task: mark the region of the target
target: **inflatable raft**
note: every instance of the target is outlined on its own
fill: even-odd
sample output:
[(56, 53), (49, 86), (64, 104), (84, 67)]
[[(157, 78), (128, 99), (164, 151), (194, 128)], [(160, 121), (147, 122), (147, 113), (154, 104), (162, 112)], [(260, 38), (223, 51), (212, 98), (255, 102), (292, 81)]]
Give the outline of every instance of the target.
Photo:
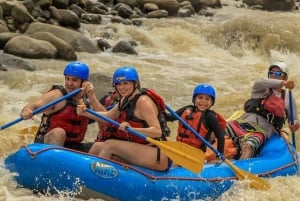
[[(41, 192), (54, 194), (63, 191), (68, 192), (75, 196), (83, 198), (101, 198), (105, 200), (120, 200), (124, 201), (145, 200), (190, 200), (201, 199), (205, 200), (218, 198), (223, 193), (229, 189), (237, 178), (235, 172), (226, 163), (216, 164), (205, 164), (202, 170), (198, 175), (182, 167), (172, 167), (169, 171), (161, 172), (151, 170), (139, 167), (112, 161), (64, 148), (52, 145), (40, 144), (30, 144), (21, 148), (16, 152), (8, 156), (5, 160), (5, 165), (8, 170), (18, 173), (15, 178), (19, 186)], [(235, 166), (265, 179), (269, 177), (297, 175), (299, 162), (297, 153), (293, 146), (277, 134), (274, 134), (265, 144), (260, 150), (257, 157), (245, 160), (236, 160), (231, 161)]]

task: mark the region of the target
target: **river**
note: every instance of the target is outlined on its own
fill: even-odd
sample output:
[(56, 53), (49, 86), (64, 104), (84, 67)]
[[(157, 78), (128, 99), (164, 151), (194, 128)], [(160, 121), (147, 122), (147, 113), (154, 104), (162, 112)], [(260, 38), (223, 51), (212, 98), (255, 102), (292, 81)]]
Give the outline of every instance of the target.
[[(105, 25), (82, 25), (86, 35), (92, 38), (102, 38), (104, 27), (110, 26), (118, 32), (109, 41), (112, 45), (121, 39), (135, 40), (139, 44), (136, 48), (139, 55), (116, 54), (109, 51), (94, 54), (86, 53), (78, 53), (78, 60), (83, 61), (89, 64), (91, 72), (100, 72), (110, 76), (117, 67), (125, 65), (131, 65), (136, 67), (140, 75), (142, 87), (150, 87), (156, 89), (170, 106), (175, 109), (186, 104), (190, 104), (193, 88), (199, 83), (205, 82), (214, 85), (217, 91), (216, 103), (213, 109), (228, 117), (237, 110), (241, 109), (245, 100), (249, 97), (252, 85), (255, 79), (267, 76), (267, 68), (270, 63), (277, 60), (286, 61), (290, 71), (289, 78), (297, 82), (293, 94), (298, 101), (297, 105), (300, 109), (300, 91), (298, 85), (300, 77), (300, 12), (269, 12), (239, 8), (235, 8), (236, 1), (225, 1), (229, 5), (215, 11), (214, 17), (195, 16), (187, 18), (145, 19), (143, 26), (139, 27), (119, 24)], [(47, 60), (37, 59), (32, 61), (37, 65), (37, 70), (33, 72), (18, 70), (2, 72), (0, 90), (0, 124), (2, 125), (19, 117), (20, 110), (28, 102), (38, 97), (52, 85), (65, 83), (62, 72), (67, 62), (60, 60)], [(293, 201), (300, 200), (300, 177), (293, 176), (268, 179), (272, 186), (271, 190), (265, 191), (258, 191), (248, 188), (245, 181), (239, 181), (231, 189), (217, 200), (222, 201)], [(12, 174), (0, 166), (0, 201), (36, 201), (51, 200), (55, 201), (72, 200), (81, 200), (62, 193), (54, 196), (35, 195), (29, 190), (16, 187)], [(23, 121), (8, 128), (0, 131), (0, 164), (8, 154), (15, 151), (21, 146), (32, 142), (34, 137), (31, 133), (19, 133), (23, 129), (39, 124), (39, 115), (33, 120)], [(92, 141), (96, 135), (97, 129), (92, 125), (85, 140)], [(176, 127), (173, 123), (172, 128), (174, 137)], [(297, 147), (300, 147), (300, 140), (297, 136)]]

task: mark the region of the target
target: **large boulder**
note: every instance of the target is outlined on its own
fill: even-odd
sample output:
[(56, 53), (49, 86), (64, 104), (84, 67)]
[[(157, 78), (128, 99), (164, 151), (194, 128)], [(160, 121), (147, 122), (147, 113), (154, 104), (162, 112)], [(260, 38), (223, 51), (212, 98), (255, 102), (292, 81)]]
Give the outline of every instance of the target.
[(35, 22), (30, 24), (30, 25), (25, 33), (28, 34), (32, 34), (38, 32), (47, 32), (51, 33), (57, 37), (60, 38), (68, 43), (73, 47), (75, 51), (80, 52), (84, 52), (95, 53), (99, 51), (98, 47), (97, 49), (97, 44), (86, 37), (82, 34), (76, 31), (62, 27), (54, 25), (47, 24), (36, 22)]
[(0, 71), (9, 71), (13, 69), (21, 69), (29, 71), (34, 71), (36, 70), (36, 66), (30, 61), (28, 61), (22, 58), (9, 54), (5, 53), (2, 51), (0, 51), (0, 59), (1, 69)]
[(4, 52), (26, 58), (56, 58), (57, 49), (50, 43), (46, 41), (40, 40), (35, 39), (28, 36), (16, 36), (14, 37), (8, 41), (4, 47)]
[(66, 60), (71, 61), (77, 60), (77, 56), (75, 52), (73, 47), (69, 44), (63, 40), (57, 37), (53, 34), (48, 32), (38, 32), (31, 35), (29, 36), (31, 37), (40, 40), (48, 41), (49, 42), (56, 47), (57, 51), (57, 58)]
[(159, 7), (160, 10), (166, 10), (170, 16), (174, 16), (178, 14), (177, 13), (179, 9), (180, 5), (177, 1), (178, 0), (137, 0), (137, 2), (142, 8), (146, 3), (150, 3), (155, 4)]

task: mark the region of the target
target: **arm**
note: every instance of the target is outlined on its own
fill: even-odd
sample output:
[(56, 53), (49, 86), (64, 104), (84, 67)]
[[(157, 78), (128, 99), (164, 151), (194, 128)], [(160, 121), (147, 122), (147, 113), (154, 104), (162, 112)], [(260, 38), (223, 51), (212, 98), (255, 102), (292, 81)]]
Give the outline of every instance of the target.
[(252, 92), (253, 95), (258, 94), (265, 93), (266, 90), (270, 88), (281, 88), (283, 80), (271, 79), (262, 78), (255, 81), (253, 85)]
[[(31, 119), (33, 116), (33, 111), (38, 108), (58, 98), (63, 96), (62, 92), (58, 89), (54, 89), (54, 90), (49, 91), (33, 102), (27, 104), (22, 110), (20, 114), (24, 120)], [(51, 109), (53, 111), (55, 106), (47, 110), (46, 111), (46, 112), (51, 113)], [(60, 104), (62, 103), (57, 103)]]
[(215, 135), (218, 141), (217, 145), (219, 146), (217, 148), (219, 152), (224, 153), (224, 148), (225, 140), (224, 136), (225, 134), (220, 125), (214, 113), (212, 112), (208, 112), (206, 116), (207, 120), (207, 124), (208, 128), (212, 130), (212, 131)]
[(106, 111), (106, 109), (99, 101), (96, 96), (94, 91), (94, 87), (92, 83), (90, 82), (84, 82), (82, 87), (83, 89), (83, 91), (87, 96), (89, 100), (91, 108), (92, 109), (96, 111)]
[(152, 99), (146, 95), (142, 95), (137, 101), (136, 103), (136, 107), (134, 113), (136, 117), (145, 121), (146, 121), (149, 127), (147, 128), (133, 128), (136, 130), (148, 136), (149, 137), (154, 138), (161, 137), (162, 133), (162, 132), (158, 118), (158, 109), (156, 105)]

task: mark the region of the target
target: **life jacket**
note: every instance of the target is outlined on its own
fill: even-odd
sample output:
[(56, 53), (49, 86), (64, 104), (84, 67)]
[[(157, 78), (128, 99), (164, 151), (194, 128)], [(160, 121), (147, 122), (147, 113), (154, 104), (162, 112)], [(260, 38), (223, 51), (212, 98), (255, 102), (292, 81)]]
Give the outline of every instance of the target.
[[(123, 122), (125, 121), (129, 123), (131, 127), (136, 128), (145, 128), (149, 126), (146, 121), (139, 119), (134, 116), (134, 112), (138, 98), (142, 95), (148, 95), (156, 104), (159, 110), (158, 119), (160, 123), (162, 134), (161, 138), (159, 139), (166, 140), (165, 136), (169, 135), (170, 131), (167, 125), (165, 117), (163, 113), (165, 110), (165, 104), (162, 98), (152, 89), (144, 88), (140, 89), (140, 93), (135, 96), (132, 100), (124, 99), (122, 103), (119, 106), (120, 115), (114, 120), (118, 122)], [(121, 131), (117, 127), (109, 123), (102, 127), (102, 128), (98, 135), (98, 141), (104, 141), (111, 138), (114, 138), (122, 140), (130, 141), (143, 144), (149, 143), (145, 140), (128, 132)]]
[(272, 89), (269, 89), (269, 93), (266, 97), (262, 98), (252, 98), (246, 101), (244, 105), (244, 108), (245, 112), (251, 113), (255, 113), (263, 117), (270, 123), (278, 130), (282, 128), (286, 118), (285, 99), (285, 91), (281, 89), (281, 97), (278, 97), (274, 94)]
[[(184, 120), (196, 131), (205, 139), (209, 142), (211, 142), (214, 140), (210, 137), (212, 132), (208, 127), (206, 121), (206, 117), (205, 117), (208, 112), (213, 112), (216, 116), (216, 117), (221, 127), (224, 131), (226, 127), (226, 121), (220, 114), (215, 112), (211, 110), (207, 110), (203, 112), (201, 111), (197, 111), (194, 106), (190, 106), (185, 109), (181, 115), (181, 118)], [(199, 138), (181, 123), (179, 122), (178, 130), (176, 139), (179, 141), (201, 149), (205, 152), (206, 151), (206, 147)]]
[[(76, 111), (77, 104), (73, 101), (72, 97), (66, 100), (66, 105), (59, 110), (49, 115), (43, 114), (39, 129), (36, 135), (35, 142), (43, 142), (43, 137), (46, 133), (55, 128), (59, 127), (64, 129), (66, 133), (67, 139), (66, 137), (66, 142), (73, 142), (77, 143), (81, 142), (84, 138), (85, 134), (87, 130), (88, 122), (88, 118), (77, 114)], [(60, 85), (54, 85), (50, 90), (59, 89), (65, 96), (67, 93), (64, 87)], [(87, 102), (84, 103), (88, 106)]]
[(119, 99), (117, 96), (117, 92), (116, 91), (112, 91), (114, 92), (110, 92), (107, 96), (106, 94), (103, 98), (101, 98), (100, 102), (104, 107), (109, 108), (117, 103), (118, 103)]

